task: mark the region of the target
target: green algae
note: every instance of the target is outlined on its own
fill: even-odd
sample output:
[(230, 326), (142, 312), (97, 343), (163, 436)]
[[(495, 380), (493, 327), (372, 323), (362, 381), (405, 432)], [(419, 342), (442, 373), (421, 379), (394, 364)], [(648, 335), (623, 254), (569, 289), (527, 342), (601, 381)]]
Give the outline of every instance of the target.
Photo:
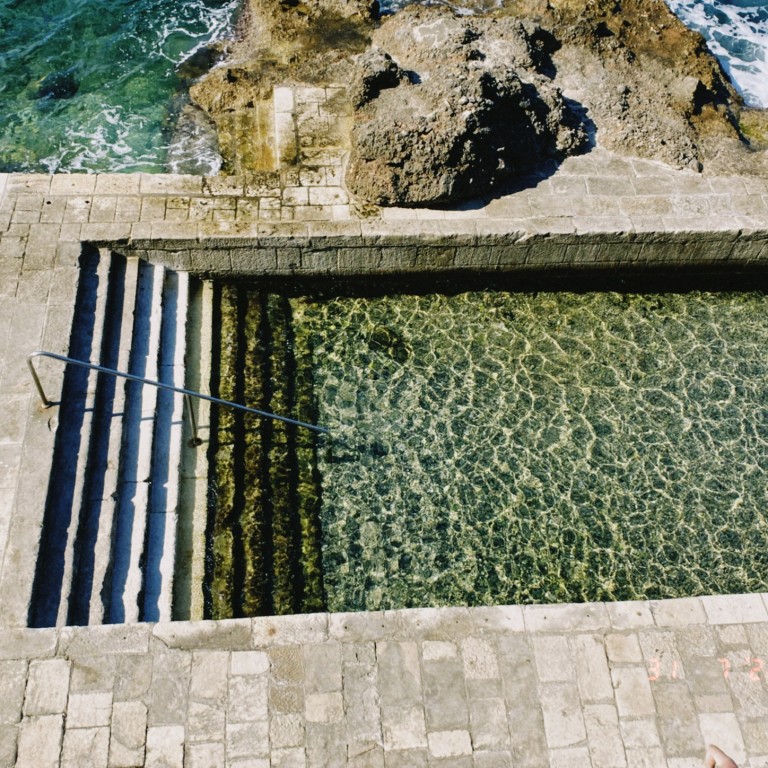
[[(324, 609), (325, 604), (320, 563), (319, 480), (316, 468), (315, 440), (289, 424), (222, 408), (211, 454), (212, 488), (208, 539), (209, 565), (206, 589), (210, 596), (206, 613), (213, 618), (281, 614)], [(304, 362), (297, 367), (290, 307), (285, 298), (227, 284), (220, 288), (217, 354), (218, 376), (214, 378), (214, 394), (256, 408), (302, 419), (313, 407), (311, 368)]]

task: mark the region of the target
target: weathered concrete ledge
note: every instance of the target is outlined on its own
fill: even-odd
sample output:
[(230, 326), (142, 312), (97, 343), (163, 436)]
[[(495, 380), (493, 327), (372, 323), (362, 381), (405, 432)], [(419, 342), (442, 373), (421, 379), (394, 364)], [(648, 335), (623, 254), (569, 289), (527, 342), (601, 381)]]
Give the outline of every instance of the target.
[(243, 766), (450, 766), (456, 768), (511, 766), (642, 766), (686, 768), (702, 766), (704, 745), (715, 741), (743, 766), (768, 766), (766, 663), (768, 656), (768, 594), (609, 604), (429, 609), (154, 625), (147, 624), (41, 630), (0, 630), (0, 665), (3, 695), (0, 705), (0, 762), (10, 766)]

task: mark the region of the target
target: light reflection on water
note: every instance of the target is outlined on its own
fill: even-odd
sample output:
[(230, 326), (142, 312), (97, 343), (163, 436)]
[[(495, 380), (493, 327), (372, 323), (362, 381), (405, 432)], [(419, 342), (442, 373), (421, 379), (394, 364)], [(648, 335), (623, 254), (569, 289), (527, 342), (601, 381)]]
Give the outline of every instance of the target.
[(313, 347), (319, 420), (334, 430), (320, 456), (323, 485), (324, 576), (330, 610), (654, 598), (768, 589), (768, 523), (765, 516), (768, 404), (765, 352), (768, 347), (768, 302), (763, 294), (468, 293), (455, 296), (395, 296), (376, 298), (292, 299), (297, 342)]

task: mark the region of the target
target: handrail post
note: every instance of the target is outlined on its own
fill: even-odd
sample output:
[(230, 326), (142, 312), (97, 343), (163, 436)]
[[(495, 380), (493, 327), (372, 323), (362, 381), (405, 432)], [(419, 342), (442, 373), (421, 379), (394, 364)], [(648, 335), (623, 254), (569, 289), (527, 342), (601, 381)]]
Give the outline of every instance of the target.
[(185, 408), (193, 436), (191, 440), (191, 445), (196, 447), (201, 445), (203, 443), (198, 434), (197, 420), (194, 413), (192, 400), (190, 395), (184, 394), (184, 402)]
[(37, 373), (32, 362), (32, 357), (27, 357), (27, 363), (35, 385), (41, 400), (43, 408), (48, 408), (53, 404), (47, 398)]

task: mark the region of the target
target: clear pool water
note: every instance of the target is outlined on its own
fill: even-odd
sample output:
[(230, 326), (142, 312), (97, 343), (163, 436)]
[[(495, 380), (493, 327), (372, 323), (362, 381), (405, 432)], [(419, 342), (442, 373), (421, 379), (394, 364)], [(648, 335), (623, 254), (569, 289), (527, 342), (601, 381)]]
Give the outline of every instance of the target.
[(653, 598), (768, 590), (768, 297), (761, 293), (620, 294), (614, 293), (478, 293), (291, 301), (297, 348), (311, 348), (319, 422), (332, 427), (332, 436), (320, 446), (324, 580), (330, 610)]

